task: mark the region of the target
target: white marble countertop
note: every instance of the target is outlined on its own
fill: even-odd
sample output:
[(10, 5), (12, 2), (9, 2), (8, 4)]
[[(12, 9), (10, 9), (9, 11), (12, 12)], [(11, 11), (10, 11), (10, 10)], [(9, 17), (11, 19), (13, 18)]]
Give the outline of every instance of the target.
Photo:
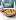
[(4, 16), (0, 11), (0, 20), (16, 20), (16, 15), (12, 17), (8, 17)]

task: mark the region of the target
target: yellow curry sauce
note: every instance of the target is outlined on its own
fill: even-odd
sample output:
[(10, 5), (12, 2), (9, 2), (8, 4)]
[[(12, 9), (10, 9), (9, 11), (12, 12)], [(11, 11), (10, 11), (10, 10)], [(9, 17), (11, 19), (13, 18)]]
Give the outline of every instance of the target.
[(8, 14), (14, 14), (15, 12), (16, 11), (11, 9), (9, 10), (5, 10), (4, 12)]

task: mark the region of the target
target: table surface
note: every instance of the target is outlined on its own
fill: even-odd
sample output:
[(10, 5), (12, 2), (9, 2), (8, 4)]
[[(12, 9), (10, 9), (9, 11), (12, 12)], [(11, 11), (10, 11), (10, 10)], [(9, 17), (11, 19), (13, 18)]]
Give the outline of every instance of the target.
[(16, 15), (12, 17), (8, 17), (8, 20), (16, 20)]

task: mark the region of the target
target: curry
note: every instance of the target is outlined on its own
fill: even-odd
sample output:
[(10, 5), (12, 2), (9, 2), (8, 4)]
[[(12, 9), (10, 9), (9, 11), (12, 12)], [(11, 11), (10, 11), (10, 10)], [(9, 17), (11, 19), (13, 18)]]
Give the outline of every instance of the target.
[(9, 10), (5, 10), (3, 11), (7, 14), (14, 14), (15, 12), (16, 11), (11, 9)]

